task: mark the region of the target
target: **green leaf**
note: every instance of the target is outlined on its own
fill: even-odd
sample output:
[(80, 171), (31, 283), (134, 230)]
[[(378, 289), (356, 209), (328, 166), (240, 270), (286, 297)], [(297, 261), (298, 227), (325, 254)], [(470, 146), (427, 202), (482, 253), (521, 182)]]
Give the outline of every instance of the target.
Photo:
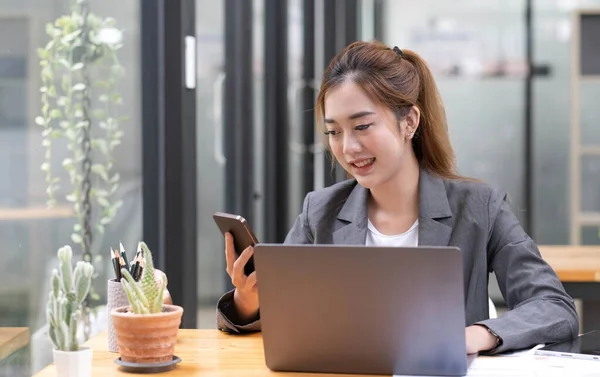
[(97, 147), (102, 153), (106, 155), (109, 153), (107, 144), (106, 140), (100, 139), (93, 139), (92, 142), (92, 148), (96, 148)]
[(36, 124), (41, 126), (45, 126), (46, 123), (45, 122), (44, 118), (40, 116), (38, 116), (35, 118), (35, 122)]
[(67, 60), (63, 58), (64, 59), (60, 59), (59, 61), (65, 68), (70, 70), (71, 66), (71, 64)]
[(45, 30), (48, 35), (52, 36), (54, 32), (54, 27), (51, 23), (47, 23), (46, 26)]
[(109, 99), (110, 98), (106, 95), (104, 94), (99, 96), (99, 101), (102, 102), (107, 102)]
[(47, 50), (49, 53), (51, 49), (52, 50), (55, 44), (55, 40), (50, 40), (43, 49)]
[(93, 111), (93, 116), (96, 118), (104, 118), (106, 115), (106, 111), (105, 111), (101, 109), (97, 109)]
[(124, 76), (125, 72), (124, 68), (122, 66), (118, 65), (114, 65), (112, 66), (111, 67), (111, 72), (112, 76), (116, 78), (120, 78)]
[(71, 238), (74, 243), (81, 244), (83, 241), (82, 237), (78, 234), (74, 233), (71, 236)]
[(96, 301), (100, 300), (100, 296), (96, 293), (95, 292), (90, 294), (90, 298), (95, 301)]
[(44, 171), (49, 171), (50, 169), (50, 164), (48, 162), (44, 162), (41, 166), (41, 170)]
[(122, 102), (122, 98), (120, 94), (116, 93), (111, 96), (111, 101), (116, 104), (121, 104)]
[(95, 196), (100, 197), (107, 197), (109, 194), (107, 190), (102, 189), (98, 189), (94, 191)]
[(116, 202), (115, 202), (112, 207), (113, 210), (116, 211), (122, 207), (123, 203), (123, 202), (124, 201), (120, 200)]
[(65, 167), (73, 165), (73, 160), (70, 158), (65, 158), (62, 163), (63, 167)]
[(115, 183), (119, 181), (120, 177), (119, 173), (117, 173), (110, 179), (110, 183)]
[(62, 112), (58, 109), (52, 109), (50, 112), (50, 118), (54, 119), (58, 119), (58, 118), (62, 117)]
[(96, 227), (97, 230), (100, 235), (104, 235), (105, 231), (104, 226), (100, 224), (99, 223)]
[(70, 194), (65, 197), (67, 201), (71, 202), (75, 202), (77, 201), (77, 197), (73, 194)]
[(110, 203), (108, 201), (105, 197), (97, 197), (97, 200), (100, 205), (105, 208), (110, 207)]
[(71, 67), (71, 71), (76, 71), (84, 67), (84, 64), (81, 62), (79, 62), (75, 64)]
[(80, 129), (88, 127), (89, 123), (89, 121), (79, 121), (75, 126), (75, 128)]
[(39, 91), (41, 92), (39, 93), (45, 93), (49, 90), (48, 89), (46, 86), (42, 86)]
[(46, 139), (45, 139), (43, 140), (42, 141), (42, 146), (47, 148), (47, 146), (48, 148), (51, 144), (50, 140)]
[(83, 91), (86, 87), (87, 86), (83, 83), (76, 83), (72, 88), (73, 91)]
[(57, 104), (60, 106), (65, 106), (67, 105), (69, 101), (68, 97), (64, 96), (60, 96), (57, 100)]
[(103, 217), (100, 219), (100, 223), (103, 225), (107, 225), (113, 220), (109, 217)]
[(106, 170), (104, 166), (100, 164), (93, 164), (91, 168), (91, 171), (96, 174), (100, 176), (103, 180), (108, 181), (108, 176)]

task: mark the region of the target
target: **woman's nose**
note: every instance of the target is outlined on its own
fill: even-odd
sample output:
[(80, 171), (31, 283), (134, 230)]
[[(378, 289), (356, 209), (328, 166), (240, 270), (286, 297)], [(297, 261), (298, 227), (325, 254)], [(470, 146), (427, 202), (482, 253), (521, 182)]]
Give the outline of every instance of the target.
[(360, 143), (354, 136), (350, 135), (346, 135), (344, 136), (343, 145), (343, 153), (346, 154), (353, 154), (359, 152), (362, 148), (361, 144)]

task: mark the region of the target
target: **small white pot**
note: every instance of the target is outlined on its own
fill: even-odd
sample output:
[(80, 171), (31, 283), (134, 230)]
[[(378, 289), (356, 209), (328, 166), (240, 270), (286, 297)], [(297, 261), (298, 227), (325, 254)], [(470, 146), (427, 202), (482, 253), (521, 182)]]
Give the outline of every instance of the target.
[(91, 377), (91, 372), (92, 358), (93, 352), (91, 348), (85, 347), (80, 347), (79, 351), (62, 351), (53, 349), (53, 356), (57, 372), (57, 376), (66, 377)]

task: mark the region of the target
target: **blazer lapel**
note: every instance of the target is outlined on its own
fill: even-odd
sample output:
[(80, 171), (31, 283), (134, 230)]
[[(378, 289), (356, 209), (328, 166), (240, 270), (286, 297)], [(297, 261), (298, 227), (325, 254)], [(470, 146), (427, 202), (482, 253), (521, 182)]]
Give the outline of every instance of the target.
[(343, 245), (363, 245), (366, 243), (367, 221), (367, 212), (368, 190), (357, 183), (337, 216), (337, 220), (333, 234), (333, 243)]
[[(419, 195), (419, 245), (428, 246), (448, 246), (452, 231), (452, 214), (448, 200), (444, 183), (442, 178), (432, 175), (422, 168), (420, 172)], [(333, 243), (343, 245), (364, 245), (366, 241), (367, 227), (367, 206), (369, 191), (357, 183), (337, 216), (337, 220), (333, 234)]]
[(450, 208), (444, 183), (442, 178), (432, 175), (422, 168), (420, 173), (419, 196), (419, 245), (430, 246), (448, 246), (452, 230), (451, 221), (452, 213)]

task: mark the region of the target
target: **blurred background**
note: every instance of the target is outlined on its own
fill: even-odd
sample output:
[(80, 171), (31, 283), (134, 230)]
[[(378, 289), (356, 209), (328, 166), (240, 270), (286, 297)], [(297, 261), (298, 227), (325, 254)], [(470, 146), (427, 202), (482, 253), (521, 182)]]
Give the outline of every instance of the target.
[[(600, 53), (588, 36), (600, 31), (600, 0), (457, 0), (453, 2), (385, 0), (83, 0), (94, 19), (89, 25), (107, 57), (82, 68), (56, 69), (49, 78), (42, 62), (55, 57), (56, 68), (63, 64), (47, 43), (70, 43), (63, 16), (75, 21), (82, 10), (67, 0), (0, 0), (0, 328), (25, 328), (27, 341), (22, 348), (0, 360), (0, 376), (29, 376), (52, 362), (44, 314), (51, 272), (57, 266), (56, 251), (65, 244), (72, 245), (77, 259), (90, 257), (96, 266), (93, 333), (105, 328), (106, 281), (113, 277), (108, 251), (122, 242), (131, 259), (138, 241), (144, 240), (155, 255), (156, 265), (167, 273), (174, 301), (185, 308), (183, 327), (215, 328), (215, 302), (228, 288), (222, 238), (211, 217), (216, 210), (244, 215), (261, 242), (281, 242), (300, 211), (305, 194), (345, 178), (340, 169), (332, 170), (315, 131), (313, 106), (323, 69), (335, 54), (352, 41), (379, 39), (389, 45), (415, 50), (427, 60), (434, 73), (446, 106), (451, 138), (456, 151), (460, 173), (482, 179), (507, 191), (522, 225), (539, 245), (600, 245), (600, 132), (597, 101), (600, 90)], [(96, 167), (75, 173), (76, 180), (89, 182), (95, 195), (85, 200), (70, 181), (70, 162), (79, 170), (82, 157), (76, 153), (86, 138), (49, 137), (47, 121), (65, 122), (64, 135), (69, 135), (69, 114), (45, 115), (49, 108), (60, 108), (60, 95), (44, 99), (52, 82), (60, 93), (66, 76), (80, 75), (95, 84), (88, 105), (95, 112), (88, 139), (93, 150), (87, 156)], [(80, 200), (90, 202), (92, 231), (81, 233)], [(505, 305), (494, 278), (490, 276), (490, 296), (500, 310)], [(46, 178), (48, 170), (61, 179), (59, 188)], [(53, 207), (47, 207), (48, 190), (57, 198)], [(91, 238), (84, 251), (81, 238)]]

